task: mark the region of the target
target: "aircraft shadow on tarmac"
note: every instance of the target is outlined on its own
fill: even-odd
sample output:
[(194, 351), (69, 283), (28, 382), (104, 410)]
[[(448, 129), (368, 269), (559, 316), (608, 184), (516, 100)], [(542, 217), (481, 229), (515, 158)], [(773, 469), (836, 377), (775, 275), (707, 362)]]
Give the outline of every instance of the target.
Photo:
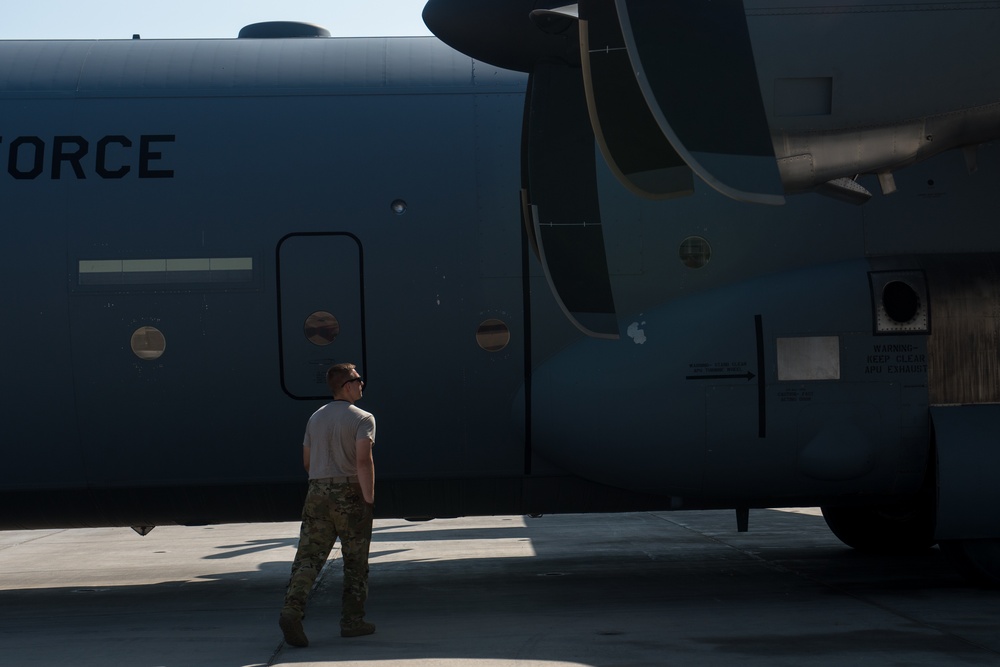
[(286, 547), (296, 547), (298, 540), (297, 536), (283, 539), (271, 539), (251, 540), (243, 544), (223, 545), (218, 546), (217, 549), (222, 550), (227, 550), (223, 553), (205, 555), (205, 559), (212, 560), (221, 560), (237, 558), (250, 554)]

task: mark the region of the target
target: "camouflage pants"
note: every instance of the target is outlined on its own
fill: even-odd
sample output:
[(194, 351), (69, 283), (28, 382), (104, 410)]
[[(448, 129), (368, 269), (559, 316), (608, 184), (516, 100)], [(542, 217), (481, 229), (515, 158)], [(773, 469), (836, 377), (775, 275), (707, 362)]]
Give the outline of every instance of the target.
[(341, 625), (345, 627), (356, 625), (364, 618), (364, 604), (367, 598), (369, 566), (368, 561), (372, 530), (372, 507), (364, 502), (360, 486), (356, 483), (335, 483), (330, 480), (310, 480), (303, 511), (299, 542), (293, 565), (283, 611), (303, 616), (309, 594), (338, 537), (340, 537), (344, 571)]

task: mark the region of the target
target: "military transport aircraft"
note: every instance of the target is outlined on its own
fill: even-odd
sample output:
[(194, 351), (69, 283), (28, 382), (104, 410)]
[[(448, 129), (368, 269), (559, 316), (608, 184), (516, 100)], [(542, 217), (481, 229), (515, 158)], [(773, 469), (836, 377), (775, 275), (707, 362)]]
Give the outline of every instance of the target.
[(827, 0), (821, 7), (779, 0), (534, 2), (529, 0), (430, 0), (423, 17), (438, 38), (338, 39), (308, 23), (255, 23), (230, 40), (0, 41), (0, 191), (6, 240), (0, 251), (0, 296), (5, 312), (0, 527), (7, 528), (290, 520), (298, 516), (304, 485), (298, 450), (306, 417), (327, 398), (325, 367), (353, 360), (367, 381), (364, 403), (379, 419), (377, 516), (417, 518), (493, 514), (732, 508), (743, 531), (752, 507), (820, 505), (834, 533), (854, 547), (903, 553), (939, 544), (981, 580), (1000, 580), (1000, 358), (1000, 224), (1000, 145), (1000, 2)]

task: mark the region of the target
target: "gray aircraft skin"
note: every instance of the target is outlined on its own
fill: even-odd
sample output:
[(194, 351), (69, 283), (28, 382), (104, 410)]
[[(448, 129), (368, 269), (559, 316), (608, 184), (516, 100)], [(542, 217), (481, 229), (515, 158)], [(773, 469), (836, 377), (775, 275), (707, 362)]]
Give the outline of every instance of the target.
[[(781, 2), (719, 2), (720, 16), (662, 16), (650, 2), (585, 3), (566, 9), (543, 3), (431, 0), (423, 17), (439, 38), (334, 38), (296, 23), (250, 27), (234, 40), (0, 41), (0, 184), (7, 240), (2, 247), (4, 465), (0, 471), (0, 528), (295, 520), (305, 490), (299, 450), (305, 420), (328, 396), (323, 373), (332, 362), (353, 361), (367, 382), (361, 405), (378, 417), (376, 516), (412, 517), (735, 507), (741, 530), (754, 507), (820, 505), (836, 534), (853, 547), (905, 551), (940, 544), (980, 577), (995, 578), (1000, 559), (998, 461), (1000, 228), (997, 224), (1000, 116), (1000, 3), (831, 3), (824, 13)], [(723, 55), (678, 61), (672, 40), (650, 44), (647, 27), (665, 19), (719, 34)], [(704, 59), (710, 73), (737, 72), (733, 87), (690, 76), (672, 79), (671, 67), (697, 70)], [(600, 56), (626, 53), (644, 68)]]

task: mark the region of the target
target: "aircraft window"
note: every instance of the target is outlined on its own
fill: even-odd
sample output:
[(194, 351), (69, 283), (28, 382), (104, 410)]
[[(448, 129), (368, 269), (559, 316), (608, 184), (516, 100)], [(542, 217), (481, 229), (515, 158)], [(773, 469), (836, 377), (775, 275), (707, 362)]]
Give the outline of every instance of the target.
[(500, 320), (496, 319), (489, 319), (482, 322), (479, 326), (476, 333), (476, 338), (477, 342), (482, 349), (489, 352), (496, 352), (504, 349), (510, 341), (510, 333), (506, 324)]
[(167, 258), (82, 260), (78, 261), (79, 285), (132, 285), (202, 283), (244, 283), (253, 280), (253, 257), (214, 257), (210, 258)]
[(144, 326), (135, 330), (131, 337), (130, 345), (134, 354), (141, 359), (146, 360), (151, 360), (158, 359), (165, 352), (165, 337), (156, 327), (148, 326)]
[(303, 329), (304, 334), (309, 341), (315, 345), (320, 346), (332, 344), (340, 332), (340, 326), (336, 317), (330, 313), (325, 311), (316, 311), (306, 318)]
[(696, 236), (691, 236), (684, 239), (680, 245), (679, 254), (680, 260), (689, 268), (701, 268), (707, 264), (711, 256), (711, 248), (709, 243), (706, 239)]

